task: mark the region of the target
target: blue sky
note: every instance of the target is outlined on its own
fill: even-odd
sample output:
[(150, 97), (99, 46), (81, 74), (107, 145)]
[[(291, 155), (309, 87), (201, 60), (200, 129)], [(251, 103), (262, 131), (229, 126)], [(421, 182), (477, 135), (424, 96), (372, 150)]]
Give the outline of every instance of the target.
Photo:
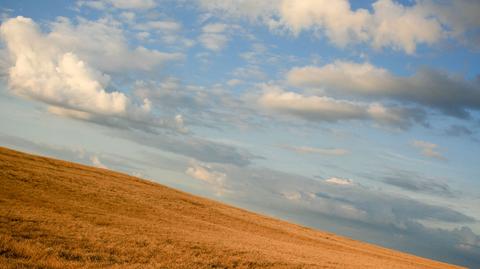
[(36, 1), (2, 1), (0, 35), (0, 145), (120, 171), (284, 219), (423, 256), (473, 267), (480, 265), (480, 170), (478, 166), (480, 151), (480, 3), (476, 1), (350, 1), (344, 0), (221, 1), (213, 0), (183, 1), (154, 0)]

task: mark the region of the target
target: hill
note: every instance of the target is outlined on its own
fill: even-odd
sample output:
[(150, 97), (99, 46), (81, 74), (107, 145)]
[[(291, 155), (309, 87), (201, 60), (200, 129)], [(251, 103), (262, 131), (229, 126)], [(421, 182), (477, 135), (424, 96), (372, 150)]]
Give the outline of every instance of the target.
[(0, 147), (0, 268), (65, 268), (88, 267), (139, 268), (459, 268), (454, 266), (395, 251), (271, 218), (169, 188), (155, 183), (112, 171), (27, 154)]

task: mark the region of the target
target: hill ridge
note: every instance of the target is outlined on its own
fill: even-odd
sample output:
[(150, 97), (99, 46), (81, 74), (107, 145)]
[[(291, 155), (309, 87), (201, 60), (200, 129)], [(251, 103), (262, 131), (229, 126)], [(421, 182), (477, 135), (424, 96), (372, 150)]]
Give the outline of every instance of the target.
[(25, 153), (0, 147), (0, 241), (0, 267), (11, 268), (23, 267), (30, 268), (124, 267), (133, 268), (387, 268), (461, 268), (456, 266), (426, 259), (280, 220), (178, 190), (150, 181), (113, 171)]

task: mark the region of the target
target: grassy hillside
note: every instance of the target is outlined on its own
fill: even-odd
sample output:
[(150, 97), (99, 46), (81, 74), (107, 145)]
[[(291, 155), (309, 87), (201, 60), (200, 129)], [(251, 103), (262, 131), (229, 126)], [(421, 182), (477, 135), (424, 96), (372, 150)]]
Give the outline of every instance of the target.
[(26, 154), (0, 147), (0, 268), (63, 268), (112, 266), (118, 268), (458, 268), (453, 266), (421, 258), (263, 216), (179, 191), (154, 183), (112, 171)]

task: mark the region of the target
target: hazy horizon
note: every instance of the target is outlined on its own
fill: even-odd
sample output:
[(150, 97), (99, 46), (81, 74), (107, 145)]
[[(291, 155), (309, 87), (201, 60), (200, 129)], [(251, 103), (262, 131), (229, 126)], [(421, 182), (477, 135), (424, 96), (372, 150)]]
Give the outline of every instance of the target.
[(480, 134), (480, 2), (472, 0), (450, 1), (401, 1), (385, 0), (363, 1), (290, 0), (266, 1), (174, 0), (11, 1), (0, 0), (0, 125), (0, 145), (26, 151), (124, 172), (183, 190), (298, 223), (437, 260), (468, 266), (480, 266)]

